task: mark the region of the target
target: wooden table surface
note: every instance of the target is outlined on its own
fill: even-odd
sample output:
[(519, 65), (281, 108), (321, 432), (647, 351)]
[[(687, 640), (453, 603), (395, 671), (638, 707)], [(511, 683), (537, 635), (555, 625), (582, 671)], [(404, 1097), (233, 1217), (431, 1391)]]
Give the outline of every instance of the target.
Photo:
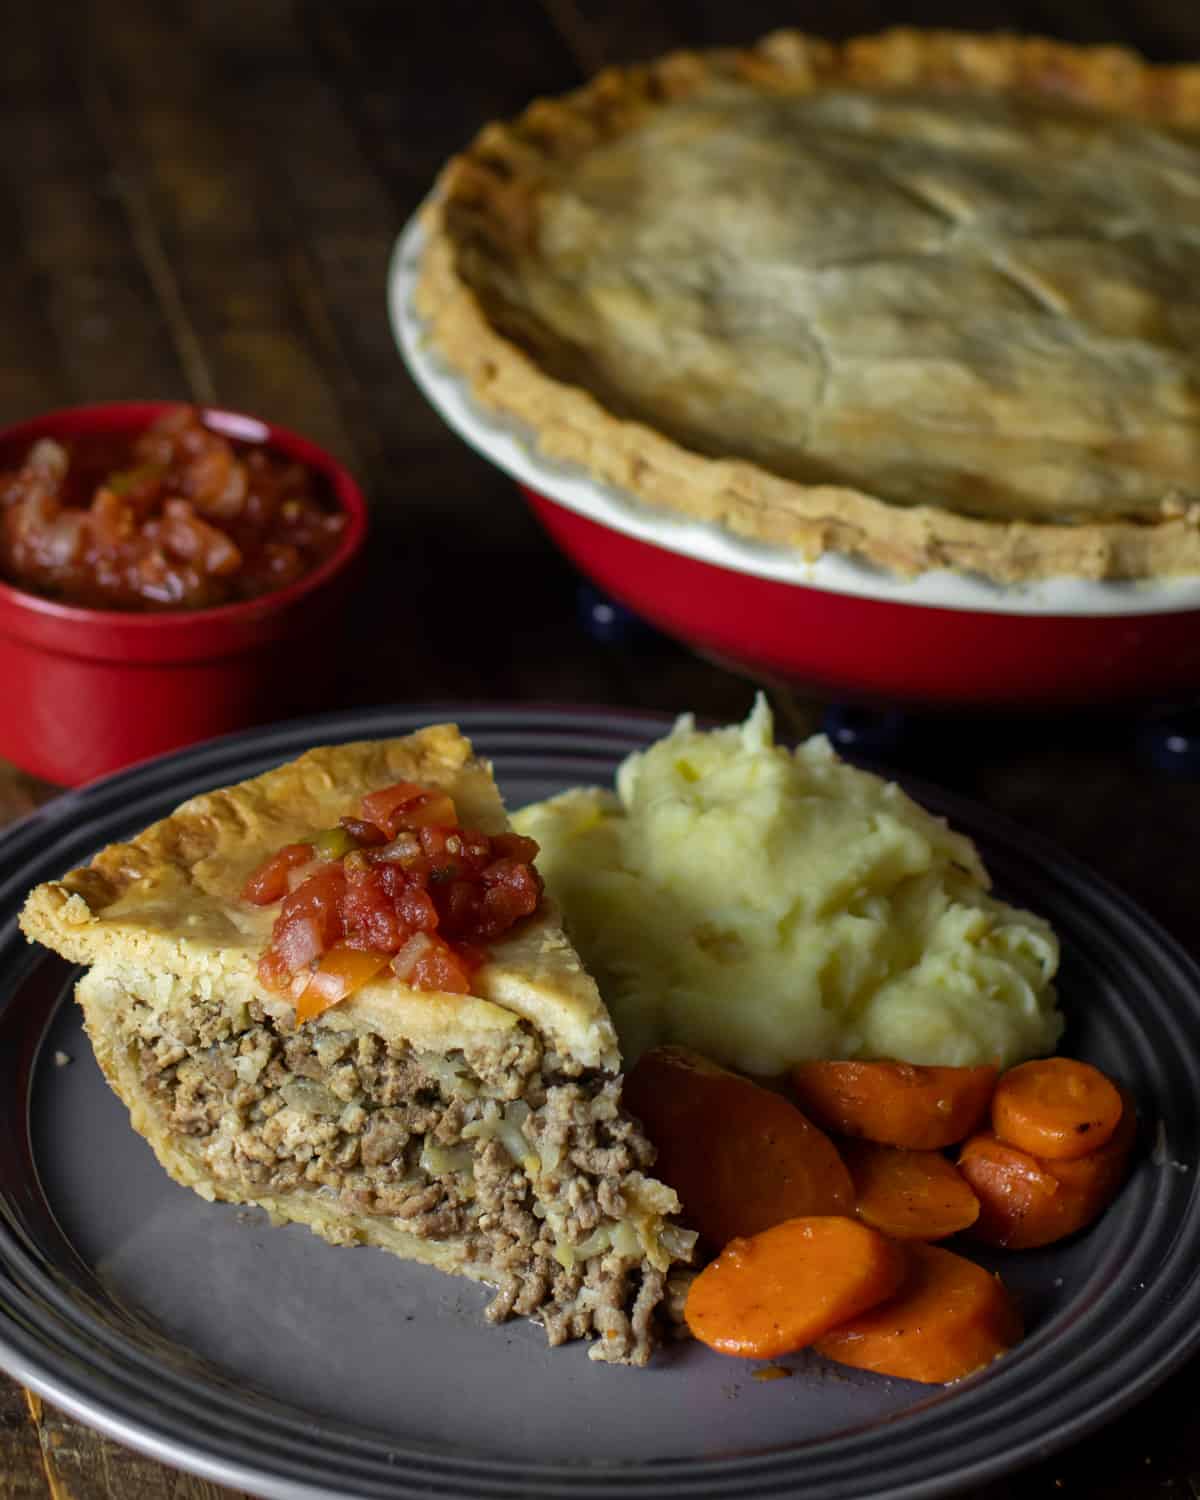
[[(350, 462), (371, 493), (375, 535), (335, 706), (440, 699), (603, 703), (734, 717), (748, 706), (748, 684), (655, 637), (622, 648), (589, 640), (576, 615), (576, 579), (522, 508), (511, 485), (451, 435), (416, 393), (396, 354), (385, 316), (383, 285), (391, 244), (448, 153), (488, 117), (513, 113), (534, 94), (564, 90), (601, 66), (675, 47), (740, 41), (787, 23), (838, 37), (896, 22), (1033, 30), (1077, 40), (1128, 42), (1163, 60), (1200, 56), (1198, 0), (795, 0), (619, 0), (442, 0), (420, 7), (400, 0), (212, 0), (41, 0), (4, 6), (0, 26), (0, 245), (0, 424), (70, 402), (142, 396), (220, 401), (305, 431)], [(1137, 721), (1120, 718), (949, 728), (912, 751), (913, 768), (1048, 834), (1125, 889), (1200, 956), (1200, 784), (1158, 773), (1135, 751)], [(1200, 1497), (1200, 1425), (1192, 1417), (1200, 1366), (1191, 1365), (1139, 1408), (1068, 1452), (977, 1493), (981, 1500), (1073, 1496), (1168, 1500)], [(0, 1500), (216, 1500), (231, 1493), (145, 1460), (59, 1414), (0, 1375)], [(0, 764), (0, 823), (55, 792)], [(821, 723), (822, 703), (791, 699), (788, 728), (803, 733)]]

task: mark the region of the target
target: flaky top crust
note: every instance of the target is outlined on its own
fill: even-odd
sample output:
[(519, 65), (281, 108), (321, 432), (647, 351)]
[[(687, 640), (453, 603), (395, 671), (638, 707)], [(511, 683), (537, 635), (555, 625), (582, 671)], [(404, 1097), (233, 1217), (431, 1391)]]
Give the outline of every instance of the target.
[[(1200, 361), (1194, 341), (1159, 326), (1191, 318), (1195, 299), (1190, 268), (1200, 237), (1188, 227), (1188, 204), (1200, 203), (1190, 146), (1200, 145), (1200, 68), (1153, 66), (1118, 48), (1078, 48), (1039, 39), (897, 30), (837, 46), (785, 31), (748, 50), (674, 54), (650, 65), (607, 71), (573, 95), (535, 103), (513, 123), (489, 126), (443, 173), (429, 207), (416, 307), (440, 356), (465, 377), (479, 402), (529, 424), (548, 457), (575, 462), (640, 499), (812, 557), (827, 551), (847, 552), (906, 575), (945, 566), (1007, 583), (1047, 577), (1139, 578), (1200, 572)], [(817, 346), (807, 369), (768, 341), (765, 356), (752, 345), (731, 380), (722, 345), (699, 328), (700, 368), (713, 370), (711, 396), (686, 376), (670, 391), (670, 341), (648, 354), (645, 371), (628, 354), (645, 327), (644, 282), (654, 282), (664, 256), (652, 255), (621, 279), (620, 245), (581, 296), (569, 277), (605, 229), (602, 181), (594, 220), (569, 197), (547, 218), (547, 208), (579, 163), (618, 173), (620, 145), (636, 132), (650, 142), (694, 130), (701, 105), (713, 115), (749, 89), (766, 99), (804, 101), (838, 90), (989, 101), (1027, 98), (1078, 116), (1080, 105), (1151, 129), (1147, 155), (1166, 200), (1178, 193), (1179, 266), (1150, 261), (1154, 225), (1148, 226), (1146, 276), (1120, 225), (1098, 237), (1094, 259), (1074, 267), (1070, 224), (1036, 232), (1036, 274), (987, 250), (985, 272), (1031, 328), (1025, 367), (1037, 370), (1027, 398), (1009, 399), (1004, 320), (992, 345), (956, 358), (924, 358), (915, 377), (906, 373), (905, 298), (913, 286), (938, 289), (927, 266), (945, 245), (914, 235), (911, 269), (875, 285), (879, 301), (856, 325), (856, 293), (847, 296), (841, 331), (870, 342), (889, 308), (900, 331), (877, 367), (855, 347), (848, 380)], [(778, 426), (785, 432), (795, 415), (793, 388), (811, 376), (828, 443), (813, 442), (814, 474), (807, 478), (795, 449), (773, 458), (770, 414), (755, 412), (755, 371), (745, 383), (747, 442), (729, 441), (739, 419), (731, 392), (750, 363), (777, 359)], [(951, 218), (947, 240), (971, 225), (975, 187), (927, 180), (913, 177), (914, 212)], [(570, 334), (611, 323), (634, 332), (607, 348), (608, 365), (574, 361)], [(895, 393), (896, 426), (923, 400), (932, 401), (927, 475), (920, 431), (894, 442), (880, 381)], [(683, 285), (680, 323), (690, 335), (703, 320), (708, 288)], [(1072, 340), (1098, 329), (1085, 380), (1071, 381)], [(545, 235), (569, 274), (536, 286)], [(878, 477), (870, 485), (844, 478), (870, 450)], [(1053, 120), (1030, 154), (1054, 156)], [(971, 307), (978, 265), (962, 277), (962, 300)], [(1047, 442), (1037, 441), (1042, 411), (1054, 404)], [(1082, 324), (1075, 319), (1074, 288), (1088, 301)], [(852, 167), (841, 209), (849, 215), (854, 200)], [(947, 318), (955, 316), (956, 284), (947, 284)], [(838, 211), (836, 172), (830, 173), (830, 204)], [(764, 324), (770, 297), (751, 309)], [(706, 413), (714, 436), (704, 452)], [(1064, 160), (1076, 151), (1066, 129)]]
[[(168, 1000), (180, 984), (198, 988), (230, 1006), (256, 998), (279, 1023), (291, 1025), (292, 1004), (257, 981), (257, 961), (270, 939), (277, 907), (253, 907), (238, 895), (252, 871), (284, 844), (305, 841), (351, 812), (364, 794), (404, 779), (435, 785), (451, 793), (464, 824), (494, 835), (510, 826), (490, 770), (454, 725), (437, 725), (403, 738), (317, 748), (253, 779), (192, 798), (130, 841), (102, 849), (89, 864), (32, 891), (19, 918), (25, 934), (73, 962), (113, 971), (143, 1001)], [(523, 1019), (535, 1025), (559, 1051), (589, 1067), (618, 1067), (615, 1033), (598, 991), (565, 937), (554, 903), (544, 901), (537, 914), (491, 946), (491, 958), (475, 975), (473, 996), (416, 991), (392, 978), (371, 983), (319, 1018), (318, 1024), (340, 1030), (369, 1030), (433, 1050), (502, 1045)]]

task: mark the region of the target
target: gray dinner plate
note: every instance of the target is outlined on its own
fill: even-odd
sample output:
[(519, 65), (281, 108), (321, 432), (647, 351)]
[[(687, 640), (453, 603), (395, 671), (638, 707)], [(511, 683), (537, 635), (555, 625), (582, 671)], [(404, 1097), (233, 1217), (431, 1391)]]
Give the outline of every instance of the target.
[(0, 838), (0, 1366), (76, 1417), (161, 1460), (264, 1497), (570, 1497), (574, 1500), (798, 1495), (831, 1500), (914, 1500), (957, 1492), (1074, 1442), (1150, 1391), (1200, 1343), (1200, 1213), (1195, 1192), (1200, 1081), (1200, 969), (1141, 911), (1059, 852), (983, 811), (922, 787), (916, 793), (980, 842), (1001, 895), (1048, 915), (1063, 938), (1062, 1001), (1070, 1023), (1063, 1050), (1093, 1061), (1126, 1083), (1139, 1102), (1144, 1138), (1132, 1178), (1097, 1226), (1058, 1248), (989, 1259), (1024, 1304), (1028, 1337), (988, 1370), (947, 1389), (867, 1376), (804, 1354), (784, 1361), (790, 1377), (758, 1381), (755, 1365), (679, 1343), (643, 1371), (593, 1364), (580, 1344), (553, 1351), (527, 1322), (485, 1325), (486, 1291), (371, 1249), (334, 1249), (298, 1227), (272, 1228), (260, 1213), (207, 1203), (167, 1179), (98, 1073), (72, 1001), (73, 969), (21, 939), (14, 917), (27, 890), (167, 812), (186, 795), (261, 772), (315, 743), (397, 734), (452, 716), (492, 760), (511, 807), (576, 784), (609, 782), (620, 757), (664, 733), (668, 720), (630, 713), (427, 705), (308, 719), (203, 745), (63, 796)]

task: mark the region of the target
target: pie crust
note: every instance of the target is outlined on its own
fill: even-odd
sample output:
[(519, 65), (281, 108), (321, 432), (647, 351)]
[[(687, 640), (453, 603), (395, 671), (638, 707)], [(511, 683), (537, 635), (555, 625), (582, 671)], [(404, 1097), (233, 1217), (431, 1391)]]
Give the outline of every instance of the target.
[(567, 97), (535, 102), (515, 122), (490, 125), (444, 169), (425, 213), (426, 243), (414, 302), (433, 347), (486, 407), (526, 423), (546, 457), (575, 463), (638, 499), (810, 557), (842, 552), (905, 575), (948, 567), (1007, 584), (1048, 577), (1142, 579), (1200, 571), (1200, 67), (1153, 66), (1118, 48), (1079, 48), (1040, 39), (899, 30), (838, 45), (783, 31), (746, 50), (675, 54), (648, 65), (608, 71)]
[[(510, 826), (490, 770), (454, 725), (436, 725), (401, 739), (357, 742), (315, 749), (252, 780), (195, 797), (127, 843), (109, 846), (84, 867), (33, 890), (20, 917), (24, 932), (76, 963), (116, 965), (132, 973), (152, 972), (183, 984), (208, 983), (245, 1001), (256, 1000), (274, 1019), (291, 1026), (292, 1000), (261, 985), (256, 963), (268, 944), (277, 907), (252, 907), (238, 896), (248, 876), (278, 849), (332, 825), (370, 791), (408, 779), (450, 792), (466, 825), (495, 835)], [(555, 902), (544, 898), (536, 915), (490, 945), (490, 960), (474, 975), (472, 995), (435, 994), (410, 988), (394, 978), (374, 980), (322, 1017), (320, 1025), (343, 1029), (366, 1024), (390, 1039), (443, 1050), (475, 1041), (497, 1043), (526, 1019), (546, 1034), (561, 1053), (584, 1066), (616, 1072), (620, 1059), (615, 1032), (598, 990), (566, 939)]]

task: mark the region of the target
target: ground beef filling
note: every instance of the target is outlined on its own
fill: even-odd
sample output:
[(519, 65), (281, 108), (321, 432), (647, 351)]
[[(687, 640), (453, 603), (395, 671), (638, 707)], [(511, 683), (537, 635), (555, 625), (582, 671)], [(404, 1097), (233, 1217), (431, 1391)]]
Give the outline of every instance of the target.
[[(663, 1190), (646, 1177), (655, 1153), (638, 1125), (620, 1111), (618, 1085), (605, 1075), (576, 1075), (526, 1033), (502, 1058), (435, 1058), (371, 1035), (316, 1034), (308, 1027), (283, 1037), (257, 1017), (237, 1035), (214, 1033), (198, 1010), (165, 1030), (150, 1023), (135, 1033), (138, 1065), (175, 1135), (187, 1136), (229, 1198), (252, 1200), (308, 1192), (337, 1201), (350, 1215), (380, 1217), (421, 1238), (462, 1240), (466, 1256), (499, 1288), (487, 1315), (495, 1322), (517, 1313), (539, 1319), (552, 1343), (597, 1334), (592, 1357), (642, 1363), (657, 1341), (656, 1313), (663, 1301), (665, 1277), (630, 1240), (629, 1209)], [(354, 1243), (361, 1234), (350, 1220), (321, 1230), (335, 1242)], [(539, 1175), (539, 1195), (533, 1193), (529, 1171)]]

